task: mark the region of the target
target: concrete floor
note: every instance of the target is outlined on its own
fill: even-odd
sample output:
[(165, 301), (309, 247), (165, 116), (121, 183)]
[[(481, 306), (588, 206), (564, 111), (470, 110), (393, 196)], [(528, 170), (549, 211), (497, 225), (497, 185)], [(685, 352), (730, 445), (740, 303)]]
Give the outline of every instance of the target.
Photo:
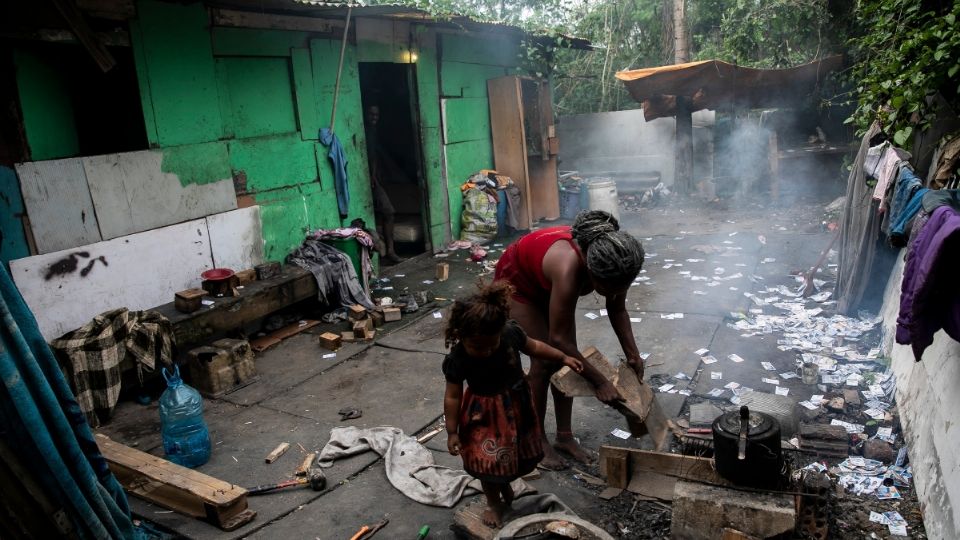
[[(645, 376), (702, 394), (731, 380), (767, 392), (773, 392), (760, 378), (766, 376), (759, 361), (770, 361), (781, 371), (793, 370), (794, 353), (778, 351), (775, 337), (741, 337), (739, 332), (726, 326), (732, 312), (747, 310), (749, 301), (742, 293), (769, 285), (794, 284), (790, 271), (809, 268), (831, 237), (820, 229), (822, 209), (835, 193), (826, 193), (815, 201), (796, 200), (787, 208), (769, 210), (758, 204), (725, 205), (687, 204), (622, 214), (622, 227), (641, 239), (649, 255), (643, 275), (651, 279), (631, 288), (627, 301), (632, 316), (643, 320), (633, 325), (640, 350), (651, 354)], [(206, 400), (206, 416), (214, 446), (211, 460), (198, 470), (245, 487), (289, 478), (302, 459), (299, 445), (312, 452), (324, 446), (331, 428), (346, 424), (364, 427), (391, 425), (413, 435), (437, 424), (442, 413), (443, 378), (441, 372), (443, 319), (431, 316), (450, 302), (439, 299), (435, 304), (384, 328), (374, 345), (348, 344), (332, 359), (322, 359), (315, 335), (325, 330), (324, 325), (288, 339), (256, 358), (261, 380), (219, 400)], [(341, 461), (327, 471), (329, 488), (321, 493), (299, 488), (250, 499), (250, 507), (259, 513), (253, 522), (231, 534), (131, 497), (134, 513), (190, 538), (349, 538), (360, 526), (386, 517), (391, 521), (382, 538), (414, 538), (421, 525), (431, 525), (430, 538), (450, 538), (453, 510), (423, 506), (406, 498), (386, 481), (382, 461), (372, 452)], [(376, 291), (375, 296), (394, 295), (403, 289), (427, 291), (446, 299), (470, 289), (483, 267), (465, 260), (466, 251), (449, 255), (451, 280), (427, 285), (421, 281), (433, 279), (435, 258), (421, 257), (384, 270), (393, 291)], [(161, 456), (157, 403), (144, 407), (127, 402), (120, 405), (115, 420), (101, 430), (115, 439)], [(644, 440), (621, 440), (609, 434), (614, 427), (626, 427), (620, 416), (594, 399), (582, 398), (575, 403), (574, 428), (584, 445), (596, 450), (602, 443), (637, 447), (650, 444)], [(553, 492), (587, 520), (605, 504), (570, 471), (546, 473), (532, 484), (543, 492)], [(580, 348), (593, 345), (612, 359), (620, 358), (619, 347), (606, 319), (585, 317), (602, 307), (602, 298), (590, 294), (581, 300), (576, 320)], [(745, 276), (712, 288), (685, 278), (678, 271), (691, 271), (693, 275), (713, 276), (716, 267)], [(695, 350), (705, 347), (721, 361), (704, 371), (723, 371), (723, 381), (697, 376), (703, 366)], [(443, 434), (428, 442), (440, 464), (459, 468), (459, 460), (448, 455)], [(662, 405), (671, 417), (685, 412), (682, 394), (658, 394)], [(796, 380), (782, 381), (795, 401), (808, 399), (815, 389)], [(291, 442), (291, 450), (272, 465), (263, 459), (279, 442)], [(336, 411), (345, 406), (361, 407), (363, 418), (341, 423)], [(738, 365), (726, 359), (733, 352), (748, 360)], [(752, 273), (766, 278), (761, 287), (747, 279)], [(660, 314), (684, 313), (683, 319), (663, 319)], [(547, 432), (554, 432), (552, 413), (548, 413)], [(669, 259), (684, 266), (664, 269)], [(682, 372), (693, 381), (669, 378)], [(724, 249), (704, 254), (704, 246)], [(381, 345), (423, 351), (407, 352)]]

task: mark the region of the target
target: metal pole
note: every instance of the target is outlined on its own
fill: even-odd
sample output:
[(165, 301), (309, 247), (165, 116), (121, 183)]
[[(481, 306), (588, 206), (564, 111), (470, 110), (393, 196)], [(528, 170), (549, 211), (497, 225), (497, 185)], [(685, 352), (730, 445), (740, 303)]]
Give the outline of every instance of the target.
[(337, 73), (330, 124), (330, 129), (331, 133), (336, 132), (334, 128), (340, 82), (349, 28), (352, 10), (352, 6), (348, 8), (345, 26), (343, 33)]

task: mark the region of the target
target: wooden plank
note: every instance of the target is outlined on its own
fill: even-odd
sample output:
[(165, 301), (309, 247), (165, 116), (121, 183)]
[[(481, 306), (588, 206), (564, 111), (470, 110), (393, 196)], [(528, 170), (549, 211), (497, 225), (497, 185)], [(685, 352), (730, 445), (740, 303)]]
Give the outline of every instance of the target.
[(269, 279), (256, 281), (246, 286), (238, 297), (217, 298), (213, 307), (189, 314), (183, 314), (176, 311), (172, 303), (166, 304), (158, 304), (154, 309), (172, 321), (179, 348), (202, 342), (218, 334), (242, 327), (287, 306), (317, 296), (316, 280), (311, 273), (296, 266), (287, 266), (280, 275)]
[(320, 123), (314, 91), (310, 52), (308, 48), (294, 48), (290, 49), (298, 124), (302, 140), (318, 140), (319, 136)]
[[(612, 487), (622, 487), (627, 490), (631, 480), (636, 473), (654, 473), (675, 478), (686, 479), (718, 485), (730, 485), (727, 481), (720, 477), (716, 472), (713, 459), (662, 452), (657, 452), (628, 448), (624, 448), (601, 445), (600, 450), (600, 458), (601, 472), (606, 476), (608, 485)], [(624, 464), (626, 472), (620, 471)]]
[[(81, 248), (50, 253), (11, 261), (11, 275), (37, 319), (41, 332), (46, 339), (50, 340), (89, 322), (93, 317), (105, 311), (123, 307), (133, 310), (142, 310), (169, 303), (171, 313), (183, 317), (187, 315), (176, 312), (173, 302), (175, 292), (200, 286), (200, 273), (212, 266), (206, 222), (202, 219), (88, 245)], [(202, 309), (192, 315), (208, 313), (210, 309)], [(74, 268), (70, 263), (71, 256), (77, 262)]]
[(109, 71), (117, 64), (116, 60), (111, 53), (97, 37), (88, 24), (84, 15), (73, 0), (51, 0), (63, 18), (91, 57), (104, 73)]
[(528, 167), (525, 146), (525, 139), (519, 77), (507, 76), (487, 81), (490, 112), (490, 119), (495, 165), (498, 173), (511, 177), (520, 190), (521, 206), (518, 217), (521, 229), (532, 228), (531, 205)]
[(315, 452), (311, 452), (306, 455), (303, 460), (301, 464), (298, 468), (295, 474), (297, 476), (307, 476), (308, 473), (313, 466), (314, 460), (316, 459), (317, 453)]
[(293, 336), (320, 324), (319, 320), (308, 320), (304, 321), (299, 321), (286, 326), (271, 333), (251, 341), (251, 348), (256, 352), (262, 352), (267, 349), (282, 342), (283, 340)]
[(164, 152), (148, 150), (81, 158), (103, 238), (108, 239), (165, 226), (235, 209), (236, 198), (232, 179), (224, 169), (225, 177), (201, 184), (183, 184), (177, 175), (162, 171)]
[[(655, 447), (658, 451), (666, 448), (671, 439), (671, 424), (659, 405), (651, 388), (637, 378), (636, 374), (628, 364), (622, 362), (616, 370), (603, 355), (592, 346), (581, 353), (585, 359), (617, 387), (625, 400), (611, 405), (626, 417), (632, 434), (638, 437), (649, 433), (653, 439)], [(572, 397), (591, 396), (595, 395), (594, 387), (580, 375), (564, 367), (551, 377), (551, 383), (565, 395)]]
[(538, 82), (535, 87), (537, 92), (536, 100), (533, 104), (538, 110), (539, 125), (535, 127), (539, 130), (541, 146), (539, 156), (529, 156), (528, 161), (530, 192), (530, 199), (532, 203), (533, 219), (555, 220), (560, 217), (557, 163), (556, 157), (550, 155), (550, 145), (548, 127), (553, 125), (552, 98), (549, 84), (542, 82)]
[(214, 268), (228, 268), (236, 270), (252, 268), (264, 262), (264, 246), (259, 205), (206, 216), (207, 225)]
[(243, 488), (118, 443), (101, 434), (97, 434), (97, 443), (111, 470), (127, 492), (163, 507), (194, 517), (208, 520), (225, 530), (232, 530), (252, 520), (256, 513), (247, 508), (247, 491)]
[[(107, 239), (152, 229), (235, 209), (237, 205), (237, 199), (232, 180), (227, 169), (221, 171), (225, 177), (201, 184), (183, 184), (178, 175), (162, 171), (165, 153), (150, 150), (81, 158), (103, 238)], [(226, 153), (226, 147), (216, 144), (208, 146), (211, 151), (220, 148)]]
[(15, 166), (23, 198), (23, 203), (30, 220), (30, 226), (38, 253), (44, 254), (94, 243), (102, 240), (96, 214), (81, 160), (76, 158), (22, 163)]
[[(551, 377), (551, 384), (565, 395), (569, 397), (594, 397), (596, 393), (594, 386), (581, 375), (575, 372), (568, 367), (564, 366)], [(597, 349), (591, 346), (586, 349), (581, 353), (585, 360), (596, 369), (606, 378), (616, 384), (617, 376), (617, 371)]]
[(284, 441), (271, 451), (265, 458), (265, 463), (271, 464), (281, 457), (290, 447), (290, 444)]
[(606, 479), (608, 486), (623, 489), (627, 488), (629, 480), (629, 455), (626, 449), (622, 449), (605, 446), (601, 446), (600, 453), (600, 463), (601, 473)]
[(328, 34), (332, 37), (342, 35), (343, 21), (308, 17), (239, 11), (214, 8), (212, 12), (213, 24), (217, 26), (268, 29), (303, 31), (314, 33)]

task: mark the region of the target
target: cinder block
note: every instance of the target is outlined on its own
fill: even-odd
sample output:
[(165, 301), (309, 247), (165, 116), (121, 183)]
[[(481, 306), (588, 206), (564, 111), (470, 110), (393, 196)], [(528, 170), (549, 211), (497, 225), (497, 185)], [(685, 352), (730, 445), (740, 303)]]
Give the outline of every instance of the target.
[(795, 398), (763, 392), (751, 391), (740, 395), (740, 405), (747, 405), (752, 412), (762, 412), (774, 417), (780, 424), (782, 438), (790, 438), (798, 433), (798, 416), (794, 411), (801, 410), (807, 410), (796, 404)]
[(253, 352), (247, 340), (221, 339), (208, 346), (202, 346), (191, 350), (188, 354), (188, 368), (192, 385), (206, 397), (217, 398), (233, 390), (253, 382), (258, 378)]
[(796, 513), (794, 497), (784, 494), (756, 493), (730, 489), (712, 485), (678, 480), (675, 485), (672, 513), (671, 538), (675, 540), (713, 540), (722, 537), (724, 527), (733, 527), (747, 535), (764, 539), (794, 530), (796, 523)]

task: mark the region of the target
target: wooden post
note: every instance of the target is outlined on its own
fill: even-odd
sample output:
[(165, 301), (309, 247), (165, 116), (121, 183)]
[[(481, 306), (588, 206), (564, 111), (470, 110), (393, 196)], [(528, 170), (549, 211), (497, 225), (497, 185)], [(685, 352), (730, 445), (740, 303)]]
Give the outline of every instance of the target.
[(779, 162), (778, 137), (776, 131), (771, 130), (769, 135), (768, 144), (768, 156), (770, 172), (770, 193), (772, 202), (777, 203), (779, 200), (780, 183)]
[(693, 138), (692, 115), (690, 108), (690, 98), (682, 96), (676, 96), (676, 129), (675, 152), (674, 185), (674, 190), (682, 195), (689, 195), (694, 189), (693, 175)]

